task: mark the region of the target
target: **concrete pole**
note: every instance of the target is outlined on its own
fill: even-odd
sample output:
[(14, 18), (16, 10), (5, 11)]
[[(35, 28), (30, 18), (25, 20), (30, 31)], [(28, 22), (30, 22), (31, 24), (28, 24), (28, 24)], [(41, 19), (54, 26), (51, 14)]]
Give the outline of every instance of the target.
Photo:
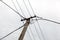
[(24, 25), (24, 27), (18, 40), (23, 40), (24, 37), (28, 27), (30, 22), (30, 19), (26, 20), (26, 23)]

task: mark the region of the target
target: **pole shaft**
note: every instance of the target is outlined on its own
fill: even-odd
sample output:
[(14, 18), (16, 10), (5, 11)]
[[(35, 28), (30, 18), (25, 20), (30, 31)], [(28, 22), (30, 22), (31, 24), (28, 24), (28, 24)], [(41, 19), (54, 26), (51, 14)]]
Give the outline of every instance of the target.
[(30, 19), (25, 21), (27, 22), (24, 24), (24, 27), (18, 40), (23, 40), (24, 37), (28, 27), (30, 22)]

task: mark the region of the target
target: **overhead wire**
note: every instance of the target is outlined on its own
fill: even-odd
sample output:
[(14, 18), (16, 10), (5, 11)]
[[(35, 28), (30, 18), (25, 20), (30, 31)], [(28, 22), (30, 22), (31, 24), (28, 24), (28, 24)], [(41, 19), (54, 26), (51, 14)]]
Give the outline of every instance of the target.
[(35, 24), (34, 25), (35, 29), (40, 40), (41, 40), (41, 38), (38, 32)]
[(29, 29), (31, 34), (33, 38), (33, 40), (35, 40), (34, 34), (33, 33), (29, 25)]
[(28, 2), (31, 8), (34, 15), (36, 15), (33, 9), (29, 0), (28, 1)]
[[(24, 3), (28, 12), (30, 15), (31, 16), (30, 12), (27, 7), (25, 1), (23, 0)], [(34, 24), (36, 31), (37, 34), (40, 40), (41, 40), (38, 32), (37, 31), (35, 24)]]
[[(20, 27), (14, 30), (8, 34), (1, 38), (0, 39), (1, 40), (5, 38), (13, 33), (23, 27), (23, 26)], [(9, 5), (8, 6), (5, 2), (1, 1), (10, 8), (15, 11), (16, 10), (12, 9)], [(11, 0), (14, 5), (14, 6), (17, 11), (16, 12), (18, 11), (13, 1), (14, 0)], [(21, 16), (21, 18), (22, 18), (22, 17)]]
[(31, 15), (28, 8), (27, 7), (27, 6), (24, 0), (23, 1), (23, 2), (30, 16), (31, 16)]
[[(28, 1), (28, 2), (31, 8), (34, 15), (35, 15), (34, 11), (31, 5), (29, 0)], [(40, 40), (41, 40), (41, 39), (37, 30), (35, 24), (34, 24), (36, 31)]]
[(24, 17), (18, 12), (11, 7), (3, 1), (1, 0), (0, 1), (1, 2), (7, 6), (20, 16), (20, 17), (24, 18), (26, 17)]
[[(17, 3), (19, 8), (20, 8), (21, 11), (24, 16), (25, 17), (24, 13), (21, 8), (21, 7), (18, 2), (17, 0), (16, 0), (16, 4)], [(27, 32), (28, 34), (30, 39), (32, 40), (31, 36), (28, 30)], [(16, 9), (16, 6), (14, 5), (15, 6)], [(13, 3), (14, 4), (14, 1)]]
[[(42, 29), (41, 29), (38, 21), (37, 19), (37, 23), (38, 25), (40, 30), (44, 40), (45, 40), (45, 37), (44, 37)], [(31, 8), (34, 15), (36, 15), (33, 9), (29, 0), (28, 1), (28, 2)]]
[(31, 36), (28, 30), (27, 31), (27, 32), (29, 36), (30, 39), (32, 40)]
[[(46, 40), (43, 33), (42, 29), (40, 27), (38, 20), (43, 20), (52, 22), (58, 24), (60, 24), (60, 23), (49, 19), (41, 18), (43, 17), (37, 17), (41, 19), (37, 19), (37, 21), (40, 31), (41, 29), (41, 33), (42, 35), (44, 40)], [(32, 10), (34, 14), (35, 15), (34, 11), (31, 5), (29, 0), (28, 1)]]
[[(24, 14), (17, 0), (16, 1), (22, 13), (23, 14)], [(32, 39), (28, 31), (27, 32), (28, 34), (30, 39), (32, 40)], [(17, 11), (18, 11), (13, 1), (13, 0), (12, 1), (12, 2), (14, 5)], [(25, 18), (25, 15), (24, 16)], [(24, 22), (23, 21), (23, 23), (24, 23)]]
[(14, 30), (3, 37), (1, 38), (0, 39), (1, 40), (5, 38), (13, 33), (18, 30), (22, 28), (24, 25)]
[[(18, 12), (19, 12), (18, 9), (17, 9), (15, 4), (13, 0), (11, 0), (13, 4), (13, 5)], [(22, 17), (21, 18), (22, 20)]]
[(16, 1), (16, 2), (21, 11), (24, 16), (25, 16), (23, 11), (17, 0)]
[[(26, 5), (24, 0), (23, 1), (23, 2), (30, 16), (31, 16), (31, 15), (27, 7), (27, 5)], [(35, 40), (35, 39), (32, 32), (30, 28), (29, 28), (34, 40)]]
[[(47, 19), (41, 18), (43, 17), (37, 17), (41, 19), (37, 19), (37, 22), (42, 35), (44, 40), (46, 40), (44, 36), (43, 32), (39, 24), (38, 20), (43, 20), (52, 22), (58, 24), (60, 24), (59, 22), (54, 21)], [(34, 14), (35, 15), (34, 11), (31, 5), (29, 0), (28, 1)]]
[[(22, 13), (23, 15), (24, 13), (22, 9), (17, 0), (16, 1), (16, 2)], [(30, 38), (32, 40), (32, 39), (28, 31), (27, 31)], [(24, 14), (24, 16), (25, 16), (25, 15)]]
[(43, 40), (46, 40), (42, 30), (39, 24), (38, 20), (36, 20), (38, 25), (43, 38)]
[(17, 9), (15, 4), (13, 0), (11, 0), (13, 4), (13, 5), (18, 12), (18, 9)]
[(60, 22), (52, 21), (54, 20), (47, 19), (40, 17), (36, 16), (41, 19), (36, 19), (38, 20), (43, 20), (51, 22), (58, 24), (60, 24)]

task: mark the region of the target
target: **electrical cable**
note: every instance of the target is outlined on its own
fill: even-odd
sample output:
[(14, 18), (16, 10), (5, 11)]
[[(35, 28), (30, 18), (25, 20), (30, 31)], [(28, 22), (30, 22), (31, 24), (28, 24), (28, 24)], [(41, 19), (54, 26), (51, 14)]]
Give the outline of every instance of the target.
[(16, 1), (16, 2), (21, 11), (24, 16), (25, 16), (23, 11), (17, 0)]
[[(20, 28), (22, 28), (22, 27), (20, 27), (16, 29), (8, 34), (6, 36), (2, 37), (0, 40), (4, 39), (5, 38), (10, 35), (14, 32), (20, 29)], [(3, 3), (8, 6), (8, 7), (11, 8), (12, 10), (15, 11), (16, 13), (19, 13), (17, 12), (18, 11), (14, 3), (13, 0), (12, 1), (13, 4), (14, 4), (14, 6), (16, 8), (16, 10), (13, 9), (13, 8), (11, 8), (10, 6), (6, 4), (5, 2), (1, 1)], [(16, 10), (17, 10), (17, 11)], [(20, 14), (19, 14), (20, 15)], [(22, 17), (22, 16), (21, 16)]]
[[(18, 5), (22, 13), (23, 14), (24, 14), (19, 4), (17, 0), (16, 1), (16, 2)], [(27, 32), (29, 36), (30, 39), (32, 40), (32, 39), (27, 29)], [(17, 9), (13, 1), (13, 0), (12, 1), (12, 2), (14, 5), (16, 9), (17, 11)], [(25, 16), (26, 15), (24, 15), (24, 16)]]
[(36, 27), (34, 23), (35, 29), (40, 40), (41, 40), (41, 39), (38, 32)]
[(39, 24), (38, 20), (36, 20), (39, 27), (41, 33), (44, 40), (46, 40), (42, 30)]
[[(22, 13), (23, 15), (24, 13), (22, 9), (17, 0), (16, 1), (16, 2), (18, 5)], [(32, 40), (32, 39), (28, 31), (27, 31), (30, 38)], [(25, 15), (24, 14), (24, 16), (25, 16)]]
[[(13, 9), (13, 8), (10, 7), (9, 5), (6, 4), (5, 2), (2, 1), (2, 0), (0, 0), (3, 3), (7, 6), (12, 9), (14, 12), (16, 12), (21, 18), (23, 17), (24, 18), (22, 15), (19, 14), (19, 12), (17, 12), (18, 11), (14, 3), (13, 0), (11, 0), (14, 5), (14, 6), (16, 8), (16, 10)], [(1, 40), (5, 38), (15, 32), (16, 31), (23, 27), (23, 26), (20, 27), (18, 28), (1, 38), (0, 39)], [(16, 10), (17, 10), (17, 11)]]
[(49, 19), (47, 19), (40, 17), (36, 16), (41, 19), (36, 19), (38, 20), (43, 20), (51, 22), (58, 24), (60, 24), (60, 23)]
[[(31, 17), (31, 15), (28, 9), (24, 0), (23, 1), (29, 14)], [(40, 37), (37, 31), (35, 24), (34, 24), (37, 34), (40, 40)], [(32, 20), (33, 20), (33, 19), (32, 18)]]
[[(18, 2), (17, 0), (16, 1), (22, 13), (24, 14), (21, 8), (21, 7)], [(32, 39), (27, 29), (27, 32), (31, 40), (32, 40)], [(24, 15), (24, 16), (25, 16), (26, 15)]]
[(16, 7), (14, 2), (12, 1), (14, 0), (11, 0), (16, 10), (18, 11), (18, 9)]
[[(39, 16), (40, 20), (44, 20), (52, 22), (59, 24), (60, 24), (59, 22), (53, 21), (48, 19), (44, 19), (40, 17)], [(40, 27), (38, 20), (37, 21), (38, 25), (42, 35), (44, 40), (46, 40), (43, 33), (42, 29)], [(34, 14), (35, 15), (34, 11), (31, 5), (29, 0), (28, 1), (32, 10)]]
[(29, 25), (29, 29), (32, 35), (33, 39), (34, 40), (35, 40), (35, 38), (31, 29)]
[[(45, 40), (45, 38), (43, 34), (42, 29), (41, 30), (38, 20), (37, 22), (42, 35), (44, 40)], [(28, 2), (31, 8), (34, 15), (36, 15), (33, 9), (29, 0), (28, 1)]]
[(30, 39), (32, 40), (31, 36), (28, 30), (27, 31), (27, 32), (29, 36)]
[(30, 16), (31, 16), (31, 15), (28, 8), (27, 7), (27, 6), (24, 0), (23, 1), (23, 2)]
[[(40, 40), (41, 40), (36, 28), (35, 24), (34, 24), (37, 34)], [(24, 0), (23, 0), (26, 7), (26, 9), (28, 9), (26, 5)], [(30, 15), (31, 17), (31, 15), (29, 11), (30, 10), (27, 10)], [(35, 15), (35, 14), (34, 13), (34, 15)], [(32, 18), (32, 20), (33, 20), (33, 19)]]
[[(25, 3), (25, 1), (23, 0), (23, 2), (29, 14), (30, 14), (30, 16), (32, 15), (30, 13)], [(34, 37), (33, 38), (34, 38)], [(32, 38), (31, 38), (32, 39)], [(34, 40), (35, 40), (35, 39)]]
[(8, 34), (1, 38), (0, 39), (1, 40), (5, 38), (13, 33), (18, 30), (22, 28), (24, 25), (14, 30)]
[(26, 17), (24, 17), (18, 12), (11, 7), (7, 4), (1, 0), (0, 1), (11, 9), (19, 15), (20, 17), (24, 18)]
[(35, 13), (33, 9), (29, 0), (28, 1), (28, 2), (31, 8), (34, 15), (35, 15)]
[[(59, 22), (54, 21), (47, 19), (45, 19), (41, 17), (36, 16), (39, 18), (41, 18), (37, 20), (41, 20), (40, 19), (42, 20), (44, 20), (52, 22), (59, 24), (60, 24)], [(29, 0), (28, 1), (32, 10), (34, 14), (35, 15), (34, 11)]]

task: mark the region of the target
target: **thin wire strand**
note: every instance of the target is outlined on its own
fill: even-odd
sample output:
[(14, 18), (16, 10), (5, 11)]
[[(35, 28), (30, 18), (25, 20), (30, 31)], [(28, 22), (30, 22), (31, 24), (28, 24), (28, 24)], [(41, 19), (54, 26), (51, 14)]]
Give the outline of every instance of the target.
[[(37, 23), (41, 32), (42, 35), (44, 40), (45, 40), (45, 38), (42, 31), (38, 22), (37, 20)], [(28, 2), (31, 8), (34, 15), (36, 15), (33, 9), (29, 0), (28, 1)], [(35, 24), (34, 23), (34, 25), (35, 25)], [(35, 28), (36, 30), (36, 27)], [(40, 39), (40, 36), (39, 37)]]
[(38, 32), (36, 27), (34, 23), (35, 29), (40, 40), (41, 40), (41, 39)]
[(11, 0), (16, 10), (18, 11), (18, 9), (16, 7), (14, 2), (12, 1), (14, 0)]
[[(46, 40), (43, 33), (41, 28), (40, 27), (38, 20), (37, 22), (42, 35), (44, 40)], [(47, 19), (42, 19), (40, 16), (41, 19), (39, 20), (44, 20), (49, 21), (55, 23), (60, 24), (59, 22), (54, 21)], [(35, 15), (34, 11), (31, 5), (29, 0), (28, 1), (32, 10), (34, 14)]]
[[(23, 1), (23, 2), (30, 16), (31, 16), (31, 15), (28, 9), (24, 0)], [(33, 36), (32, 29), (31, 31), (30, 26), (29, 28), (31, 33)], [(34, 35), (33, 38), (35, 40)]]
[[(12, 34), (13, 33), (23, 27), (20, 27), (16, 29), (0, 39), (1, 40)], [(17, 12), (18, 11), (14, 3), (13, 0), (11, 0), (14, 5), (15, 9), (17, 10), (16, 12), (14, 9), (13, 9), (8, 5), (5, 2), (2, 1), (4, 4), (7, 5), (8, 7), (11, 8), (13, 11), (15, 11), (16, 13), (19, 13)], [(20, 8), (21, 9), (21, 8)], [(21, 10), (22, 11), (22, 10)], [(23, 12), (22, 12), (23, 13)], [(30, 36), (30, 35), (29, 36)]]
[(25, 16), (23, 11), (17, 0), (16, 1), (16, 2), (21, 11), (24, 16)]
[(39, 24), (38, 20), (36, 20), (39, 27), (39, 28), (44, 40), (46, 40), (42, 30)]
[[(20, 5), (19, 4), (17, 0), (16, 1), (16, 2), (18, 5), (22, 13), (23, 15), (24, 13), (22, 10)], [(32, 40), (32, 39), (28, 31), (27, 31), (30, 38)], [(25, 16), (25, 15), (24, 14), (24, 16)]]
[[(39, 36), (39, 33), (38, 33), (35, 25), (35, 23), (34, 26), (35, 26), (36, 32), (39, 38), (41, 40), (40, 36)], [(30, 2), (28, 1), (31, 8), (32, 9), (33, 13), (34, 13), (32, 6), (31, 6)], [(31, 14), (30, 13), (29, 10), (27, 10), (31, 17)], [(26, 7), (26, 9), (28, 9), (25, 3), (25, 1), (24, 3)], [(24, 1), (24, 0), (23, 0)], [(35, 14), (34, 14), (35, 15)], [(32, 19), (33, 20), (33, 19)]]
[[(18, 12), (18, 9), (17, 9), (15, 4), (13, 0), (11, 0), (13, 4), (13, 5)], [(22, 20), (22, 17), (21, 18)]]
[(27, 6), (24, 0), (23, 1), (23, 2), (30, 16), (31, 16), (31, 15), (28, 8), (27, 7)]
[[(24, 0), (23, 1), (29, 14), (31, 17), (31, 15), (28, 9)], [(35, 24), (34, 24), (36, 31), (37, 34), (40, 40), (41, 40), (36, 28)], [(33, 19), (32, 18), (32, 20), (33, 20)]]
[(32, 10), (34, 15), (36, 15), (33, 9), (29, 0), (28, 1), (28, 2)]
[(32, 40), (31, 36), (28, 30), (27, 31), (27, 32), (29, 36), (30, 39)]
[[(22, 13), (23, 15), (24, 13), (22, 9), (17, 0), (16, 1), (16, 2), (20, 9)], [(31, 40), (32, 40), (32, 39), (28, 31), (27, 32), (28, 34)], [(25, 16), (25, 15), (24, 14), (24, 16)]]
[(52, 21), (54, 20), (47, 19), (40, 17), (37, 18), (41, 18), (37, 20), (43, 20), (51, 22), (58, 24), (60, 24), (60, 22)]
[(5, 36), (1, 38), (0, 39), (1, 40), (5, 38), (13, 33), (18, 30), (22, 28), (24, 25), (14, 30)]
[(5, 2), (1, 1), (1, 2), (7, 6), (20, 16), (20, 17), (24, 18), (26, 17), (24, 17), (18, 12), (11, 7), (7, 4)]
[(29, 25), (29, 29), (32, 35), (33, 39), (34, 40), (35, 40), (35, 38), (31, 29)]

